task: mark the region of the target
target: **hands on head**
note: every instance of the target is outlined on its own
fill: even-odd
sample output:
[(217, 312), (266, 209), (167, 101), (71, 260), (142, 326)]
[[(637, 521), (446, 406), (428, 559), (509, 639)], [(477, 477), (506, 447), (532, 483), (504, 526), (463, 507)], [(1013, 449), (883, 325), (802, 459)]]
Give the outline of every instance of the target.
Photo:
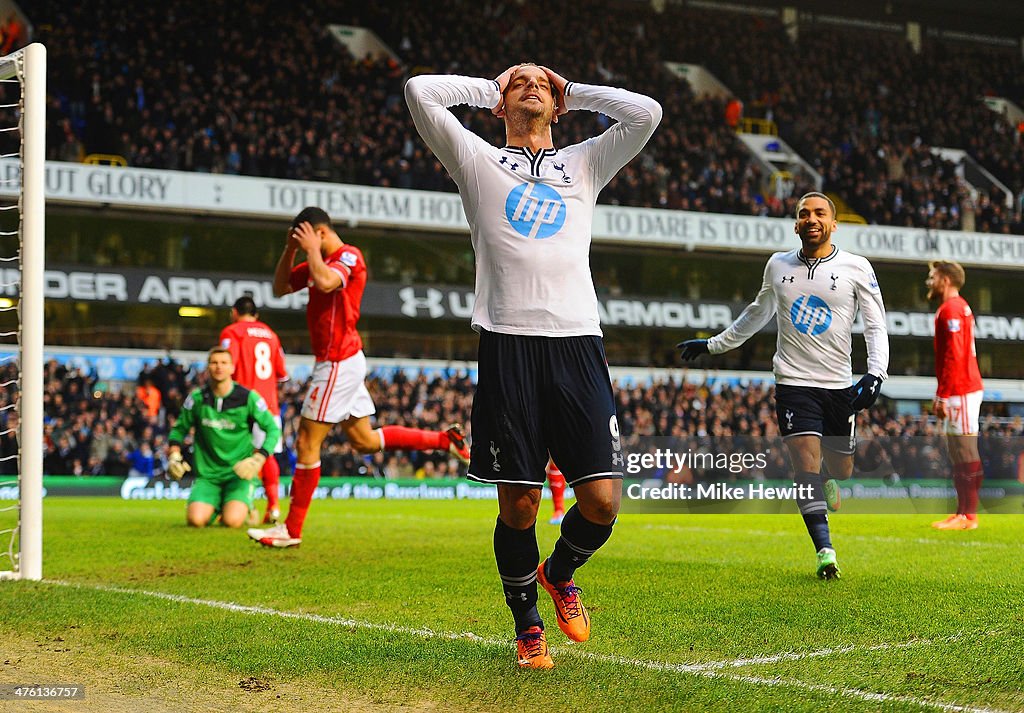
[(321, 240), (320, 236), (313, 227), (311, 223), (305, 221), (292, 228), (289, 234), (288, 240), (307, 253), (315, 251), (319, 251)]
[(505, 93), (517, 71), (526, 66), (535, 66), (546, 74), (554, 100), (554, 110), (553, 123), (558, 123), (558, 117), (567, 113), (565, 98), (565, 88), (568, 83), (566, 79), (552, 70), (544, 66), (531, 63), (520, 63), (509, 67), (495, 78), (501, 97), (498, 103), (490, 112), (500, 118), (505, 118)]
[(552, 70), (544, 66), (539, 67), (547, 75), (555, 100), (555, 114), (553, 120), (554, 124), (558, 122), (558, 117), (567, 113), (565, 94), (565, 89), (568, 83), (566, 79)]
[(502, 119), (505, 115), (504, 108), (504, 98), (505, 92), (512, 77), (515, 72), (523, 64), (517, 64), (511, 66), (498, 75), (495, 79), (496, 84), (497, 83), (500, 96), (498, 104), (491, 110), (494, 115)]

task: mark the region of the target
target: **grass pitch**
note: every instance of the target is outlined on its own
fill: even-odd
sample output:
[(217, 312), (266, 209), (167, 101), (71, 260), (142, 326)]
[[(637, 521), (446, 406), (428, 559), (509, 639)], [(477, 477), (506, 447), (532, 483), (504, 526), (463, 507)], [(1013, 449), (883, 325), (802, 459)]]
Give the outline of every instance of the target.
[[(553, 671), (519, 672), (514, 666), (511, 624), (494, 567), (490, 540), (497, 505), (486, 502), (314, 502), (301, 549), (263, 550), (237, 531), (186, 529), (183, 503), (52, 497), (45, 502), (45, 583), (0, 582), (0, 683), (84, 683), (87, 700), (27, 704), (0, 701), (0, 710), (404, 710), (817, 711), (1024, 710), (1024, 570), (1019, 561), (1024, 524), (1022, 516), (983, 516), (977, 532), (937, 532), (927, 527), (933, 516), (834, 515), (831, 524), (844, 579), (825, 583), (814, 578), (814, 553), (798, 515), (628, 515), (621, 517), (611, 541), (576, 577), (594, 621), (591, 642), (571, 645), (557, 629), (549, 598), (540, 592), (556, 667)], [(542, 557), (549, 552), (558, 528), (538, 523)]]

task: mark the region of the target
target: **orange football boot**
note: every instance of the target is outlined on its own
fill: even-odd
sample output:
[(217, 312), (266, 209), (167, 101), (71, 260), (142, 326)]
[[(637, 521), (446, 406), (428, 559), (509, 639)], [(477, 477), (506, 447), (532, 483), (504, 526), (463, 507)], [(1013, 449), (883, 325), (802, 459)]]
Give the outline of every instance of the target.
[(544, 574), (546, 559), (538, 567), (537, 580), (553, 599), (558, 620), (558, 626), (569, 639), (578, 642), (586, 642), (590, 636), (590, 618), (580, 598), (581, 590), (575, 586), (573, 580), (551, 584)]
[(932, 523), (931, 526), (936, 529), (943, 530), (963, 530), (967, 521), (967, 517), (962, 514), (954, 514), (943, 520), (937, 521)]
[(532, 626), (516, 637), (518, 661), (518, 666), (523, 669), (529, 668), (540, 669), (550, 669), (555, 666), (550, 655), (544, 631), (540, 626)]

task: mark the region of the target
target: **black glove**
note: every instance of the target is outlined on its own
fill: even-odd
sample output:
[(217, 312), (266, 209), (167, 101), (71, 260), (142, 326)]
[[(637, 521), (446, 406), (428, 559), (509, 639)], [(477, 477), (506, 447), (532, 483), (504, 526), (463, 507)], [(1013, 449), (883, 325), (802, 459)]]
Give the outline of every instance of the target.
[(708, 339), (690, 339), (677, 344), (675, 347), (681, 350), (681, 357), (683, 361), (691, 361), (704, 354), (709, 354)]
[(882, 379), (872, 374), (868, 373), (861, 378), (854, 387), (854, 395), (851, 401), (851, 408), (856, 411), (871, 407), (877, 399), (880, 392), (880, 387), (882, 383)]

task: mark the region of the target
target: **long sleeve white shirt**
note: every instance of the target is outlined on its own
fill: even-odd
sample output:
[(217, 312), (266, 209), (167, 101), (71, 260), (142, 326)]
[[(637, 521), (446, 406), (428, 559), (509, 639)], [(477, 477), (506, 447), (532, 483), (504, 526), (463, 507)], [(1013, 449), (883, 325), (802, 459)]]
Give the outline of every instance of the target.
[(424, 75), (413, 78), (406, 84), (406, 98), (417, 130), (457, 184), (470, 227), (476, 265), (475, 300), (472, 328), (510, 334), (552, 336), (601, 335), (597, 300), (589, 260), (594, 209), (599, 192), (619, 170), (642, 149), (661, 120), (662, 110), (657, 100), (621, 89), (575, 83), (567, 84), (564, 100), (568, 109), (598, 111), (618, 121), (599, 136), (561, 149), (545, 149), (535, 153), (523, 147), (495, 147), (466, 129), (448, 109), (459, 104), (492, 109), (501, 98), (495, 81), (469, 77)]
[(858, 311), (863, 315), (868, 358), (867, 371), (883, 379), (887, 378), (889, 347), (884, 305), (876, 277), (868, 259), (833, 247), (832, 253), (825, 258), (807, 259), (799, 249), (774, 254), (767, 262), (761, 288), (755, 299), (728, 328), (708, 341), (710, 354), (719, 354), (740, 346), (776, 316), (778, 325), (777, 348), (773, 363), (776, 382), (782, 384), (837, 389), (849, 387), (852, 382), (852, 327)]

